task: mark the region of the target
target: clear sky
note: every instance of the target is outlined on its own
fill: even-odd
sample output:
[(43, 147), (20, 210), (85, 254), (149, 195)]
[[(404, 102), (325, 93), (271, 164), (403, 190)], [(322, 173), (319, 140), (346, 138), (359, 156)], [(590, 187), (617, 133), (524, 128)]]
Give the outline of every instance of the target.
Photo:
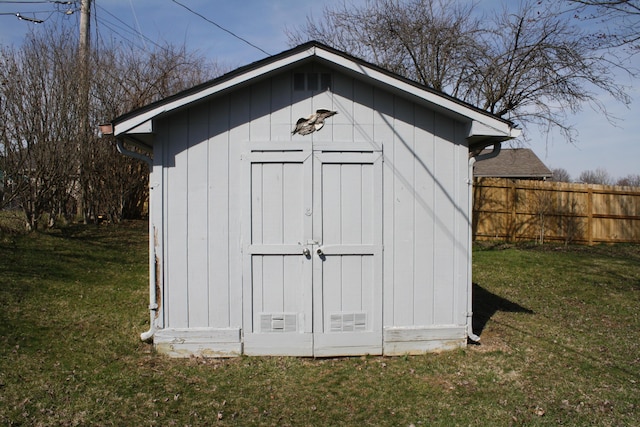
[[(110, 37), (114, 35), (131, 40), (142, 47), (165, 41), (180, 45), (184, 44), (189, 48), (230, 67), (237, 67), (266, 57), (265, 52), (275, 54), (289, 48), (285, 28), (294, 28), (305, 21), (308, 15), (320, 18), (324, 6), (342, 4), (344, 0), (177, 0), (216, 24), (209, 22), (171, 0), (93, 0), (92, 37)], [(603, 168), (614, 178), (640, 173), (640, 86), (636, 80), (635, 88), (629, 79), (622, 75), (621, 81), (629, 87), (628, 92), (634, 100), (629, 108), (602, 95), (602, 99), (612, 114), (618, 118), (616, 127), (609, 123), (600, 113), (585, 106), (583, 112), (569, 118), (579, 131), (576, 145), (569, 144), (554, 132), (548, 138), (531, 128), (528, 141), (519, 144), (533, 149), (549, 168), (565, 168), (575, 180), (582, 171)], [(69, 19), (72, 23), (78, 21), (79, 13), (64, 15), (68, 7), (52, 1), (25, 0), (35, 4), (0, 0), (0, 45), (19, 45), (29, 30), (37, 31), (57, 19)], [(489, 13), (499, 6), (500, 0), (480, 0), (479, 7)], [(20, 13), (23, 17), (45, 20), (41, 25), (18, 19), (14, 13)], [(636, 55), (635, 64), (640, 69), (640, 55)]]

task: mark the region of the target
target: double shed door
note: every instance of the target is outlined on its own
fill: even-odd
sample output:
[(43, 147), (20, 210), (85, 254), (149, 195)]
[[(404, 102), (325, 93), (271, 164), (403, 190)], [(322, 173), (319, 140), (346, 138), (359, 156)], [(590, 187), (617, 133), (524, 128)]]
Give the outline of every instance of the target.
[(364, 147), (334, 148), (305, 145), (276, 147), (269, 145), (253, 146), (246, 159), (249, 190), (245, 220), (250, 224), (244, 247), (244, 350), (245, 354), (264, 355), (335, 356), (343, 355), (378, 354), (382, 353), (382, 159), (381, 152)]

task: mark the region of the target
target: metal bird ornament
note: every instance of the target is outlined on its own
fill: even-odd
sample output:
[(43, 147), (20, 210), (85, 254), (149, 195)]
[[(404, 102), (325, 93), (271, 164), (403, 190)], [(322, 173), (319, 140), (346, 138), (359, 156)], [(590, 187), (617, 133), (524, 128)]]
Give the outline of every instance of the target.
[(324, 120), (338, 113), (337, 111), (333, 111), (325, 109), (319, 109), (314, 113), (305, 118), (301, 118), (297, 120), (296, 125), (293, 131), (292, 130), (292, 135), (297, 133), (301, 135), (307, 135), (320, 130), (324, 125)]

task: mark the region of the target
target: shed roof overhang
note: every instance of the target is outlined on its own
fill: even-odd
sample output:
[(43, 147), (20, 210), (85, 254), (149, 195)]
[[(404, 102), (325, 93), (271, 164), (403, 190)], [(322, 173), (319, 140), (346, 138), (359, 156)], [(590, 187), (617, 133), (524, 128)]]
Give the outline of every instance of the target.
[(142, 149), (151, 151), (153, 143), (153, 120), (162, 116), (198, 102), (206, 98), (243, 86), (257, 79), (265, 78), (274, 73), (298, 66), (311, 61), (319, 61), (330, 67), (337, 68), (341, 71), (400, 96), (411, 99), (443, 114), (468, 124), (467, 140), (471, 152), (520, 136), (520, 132), (511, 121), (503, 119), (455, 98), (427, 87), (347, 54), (314, 41), (245, 66), (215, 79), (123, 115), (112, 121), (113, 135), (126, 140)]

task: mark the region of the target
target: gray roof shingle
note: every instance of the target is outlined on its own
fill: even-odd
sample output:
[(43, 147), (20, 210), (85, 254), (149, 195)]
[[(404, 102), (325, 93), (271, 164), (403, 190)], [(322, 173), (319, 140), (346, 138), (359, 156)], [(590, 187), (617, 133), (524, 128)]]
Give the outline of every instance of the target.
[[(476, 161), (474, 169), (474, 177), (493, 177), (508, 178), (531, 179), (549, 179), (553, 177), (553, 173), (535, 154), (531, 149), (523, 148), (516, 148), (514, 149), (502, 149), (497, 157)], [(490, 151), (483, 151), (483, 154)]]

